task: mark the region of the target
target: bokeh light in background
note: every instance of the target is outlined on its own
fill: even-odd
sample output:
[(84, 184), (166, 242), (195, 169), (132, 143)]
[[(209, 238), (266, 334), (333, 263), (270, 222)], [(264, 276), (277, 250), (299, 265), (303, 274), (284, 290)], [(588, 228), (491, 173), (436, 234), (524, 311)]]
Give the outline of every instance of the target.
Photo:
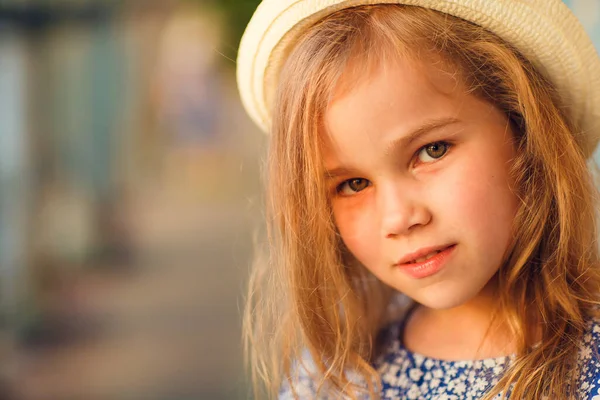
[[(240, 318), (253, 238), (261, 220), (260, 169), (267, 139), (251, 124), (240, 104), (235, 84), (235, 59), (239, 37), (259, 0), (17, 1), (4, 0), (0, 6), (0, 355), (0, 399), (50, 400), (126, 400), (249, 399), (248, 383), (244, 375), (240, 339)], [(600, 45), (600, 3), (596, 0), (568, 0), (569, 4)]]
[(257, 1), (2, 1), (0, 8), (0, 346), (0, 399), (236, 399), (248, 397), (241, 359), (240, 311), (251, 252), (252, 235), (260, 216), (259, 161), (265, 139), (248, 120), (238, 100), (234, 75), (238, 38)]

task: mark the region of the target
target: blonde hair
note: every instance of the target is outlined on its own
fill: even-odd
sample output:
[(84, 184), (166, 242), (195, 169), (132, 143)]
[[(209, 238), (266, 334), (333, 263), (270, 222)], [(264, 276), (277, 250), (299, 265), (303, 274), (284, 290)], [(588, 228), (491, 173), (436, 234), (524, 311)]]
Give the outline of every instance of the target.
[[(257, 258), (252, 274), (244, 324), (246, 351), (257, 398), (273, 397), (286, 378), (293, 385), (295, 364), (303, 359), (302, 352), (308, 350), (314, 363), (316, 387), (353, 398), (362, 391), (379, 398), (379, 378), (371, 363), (377, 354), (374, 339), (383, 322), (392, 291), (356, 262), (344, 247), (335, 226), (324, 185), (319, 134), (323, 117), (339, 79), (351, 60), (361, 56), (371, 67), (387, 57), (402, 57), (416, 61), (437, 59), (452, 67), (469, 92), (490, 102), (505, 114), (513, 126), (518, 154), (511, 167), (520, 204), (515, 220), (514, 242), (509, 246), (507, 259), (498, 272), (501, 297), (497, 317), (507, 321), (519, 345), (514, 361), (487, 398), (502, 392), (518, 399), (538, 399), (545, 394), (567, 399), (575, 394), (577, 352), (589, 318), (596, 315), (600, 286), (600, 275), (595, 212), (596, 190), (578, 140), (582, 132), (569, 120), (553, 86), (517, 50), (487, 30), (466, 21), (423, 8), (397, 5), (374, 5), (347, 9), (333, 14), (306, 31), (281, 71), (273, 112), (272, 136), (267, 164), (267, 242)], [(360, 375), (365, 386), (357, 385), (347, 371)], [(534, 347), (536, 326), (541, 325), (541, 342)]]

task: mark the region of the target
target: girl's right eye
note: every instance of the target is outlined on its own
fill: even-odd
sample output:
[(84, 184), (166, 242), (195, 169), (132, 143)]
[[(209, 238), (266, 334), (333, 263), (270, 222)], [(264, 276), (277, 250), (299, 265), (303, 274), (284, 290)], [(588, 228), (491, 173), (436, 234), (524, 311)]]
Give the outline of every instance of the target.
[(342, 195), (349, 196), (353, 195), (363, 190), (371, 184), (368, 180), (361, 178), (354, 178), (345, 181), (340, 184), (337, 188), (337, 193)]

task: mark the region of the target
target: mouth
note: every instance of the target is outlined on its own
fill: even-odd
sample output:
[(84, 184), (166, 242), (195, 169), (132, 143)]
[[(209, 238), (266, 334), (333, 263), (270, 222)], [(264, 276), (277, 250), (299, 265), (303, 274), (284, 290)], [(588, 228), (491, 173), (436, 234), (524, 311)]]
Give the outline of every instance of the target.
[(440, 271), (447, 263), (452, 256), (456, 247), (456, 243), (452, 245), (434, 249), (423, 249), (417, 252), (407, 255), (403, 260), (394, 265), (400, 268), (401, 271), (416, 279), (422, 279), (433, 275)]
[(413, 253), (409, 254), (404, 257), (398, 262), (395, 264), (399, 266), (404, 265), (416, 264), (424, 262), (434, 257), (438, 254), (447, 250), (456, 245), (454, 244), (450, 245), (439, 246), (434, 248), (427, 248), (421, 249)]
[(438, 254), (443, 250), (436, 250), (432, 252), (423, 257), (420, 257), (416, 259), (412, 260), (404, 264), (410, 264), (419, 263), (427, 260), (431, 258), (437, 254)]

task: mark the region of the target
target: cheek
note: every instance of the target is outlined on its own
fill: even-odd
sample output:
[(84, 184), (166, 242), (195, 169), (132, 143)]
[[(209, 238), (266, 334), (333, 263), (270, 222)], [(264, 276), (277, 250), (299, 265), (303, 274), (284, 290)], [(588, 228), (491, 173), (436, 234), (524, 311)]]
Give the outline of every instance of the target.
[(517, 199), (510, 187), (508, 165), (506, 160), (474, 158), (463, 164), (446, 180), (445, 191), (439, 191), (438, 199), (445, 204), (445, 209), (454, 215), (454, 222), (457, 227), (468, 230), (480, 237), (477, 239), (492, 244), (497, 243), (501, 248), (509, 238), (513, 220), (517, 209)]
[(363, 202), (348, 200), (344, 200), (342, 204), (333, 206), (333, 210), (335, 222), (343, 241), (352, 254), (360, 261), (367, 264), (374, 254), (378, 253), (376, 228), (375, 223), (376, 220), (373, 215), (373, 211)]

